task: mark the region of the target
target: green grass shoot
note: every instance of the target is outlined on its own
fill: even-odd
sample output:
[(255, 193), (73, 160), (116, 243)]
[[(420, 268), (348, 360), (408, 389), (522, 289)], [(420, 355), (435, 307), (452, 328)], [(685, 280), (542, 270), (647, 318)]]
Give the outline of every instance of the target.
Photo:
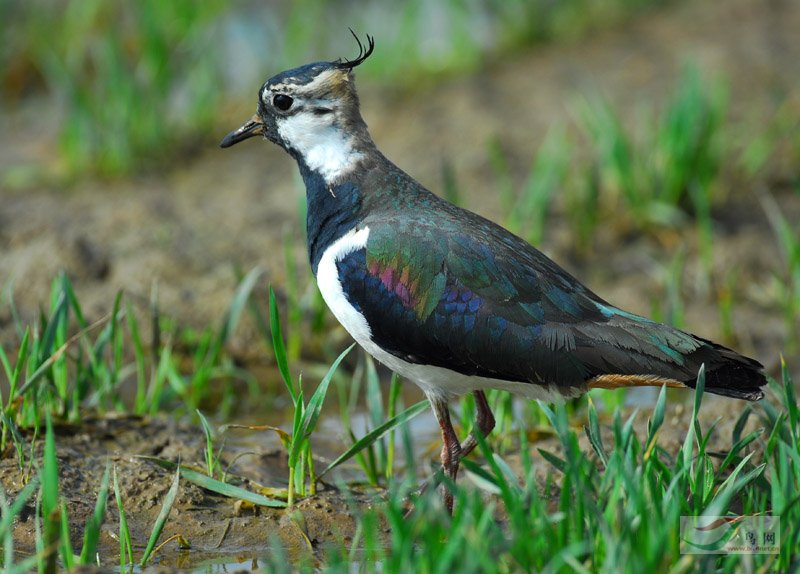
[(172, 483), (162, 503), (160, 512), (154, 524), (144, 552), (139, 562), (140, 567), (145, 567), (151, 557), (167, 521), (173, 505), (178, 493), (179, 487), (180, 471), (176, 469)]
[(142, 458), (168, 470), (174, 470), (186, 480), (210, 491), (235, 500), (244, 500), (260, 506), (273, 507), (285, 507), (287, 503), (245, 489), (229, 483), (221, 481), (185, 466), (154, 457), (143, 456)]
[(94, 512), (88, 519), (84, 532), (84, 540), (79, 559), (79, 564), (84, 565), (95, 564), (99, 565), (99, 561), (96, 555), (98, 541), (101, 533), (101, 529), (104, 519), (109, 488), (110, 474), (110, 465), (107, 465), (101, 481), (99, 492)]
[[(41, 519), (43, 527), (43, 561), (40, 565), (40, 569), (49, 574), (56, 571), (56, 561), (62, 533), (61, 512), (61, 505), (59, 494), (58, 465), (55, 442), (51, 419), (49, 414), (45, 417), (46, 428), (42, 470), (41, 471)], [(66, 552), (62, 557), (68, 565), (72, 560), (72, 552)]]
[(119, 557), (120, 565), (120, 572), (126, 572), (126, 566), (129, 566), (127, 571), (132, 572), (135, 564), (133, 553), (133, 546), (129, 529), (121, 491), (119, 485), (116, 468), (114, 466), (113, 473), (113, 485), (116, 502), (119, 514), (119, 529), (120, 551)]
[(274, 352), (279, 369), (292, 400), (294, 411), (292, 430), (288, 443), (288, 463), (289, 471), (288, 494), (288, 505), (292, 507), (296, 495), (315, 494), (317, 478), (315, 474), (313, 458), (309, 439), (317, 423), (327, 391), (336, 369), (354, 345), (343, 351), (330, 367), (307, 403), (305, 404), (302, 377), (298, 377), (296, 386), (289, 370), (284, 341), (274, 292), (270, 286), (270, 320)]

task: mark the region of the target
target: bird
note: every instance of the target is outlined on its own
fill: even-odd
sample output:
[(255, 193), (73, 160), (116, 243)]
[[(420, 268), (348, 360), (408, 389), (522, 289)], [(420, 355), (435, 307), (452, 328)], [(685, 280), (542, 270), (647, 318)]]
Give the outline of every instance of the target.
[[(435, 195), (383, 155), (374, 142), (361, 115), (354, 72), (375, 50), (374, 38), (368, 35), (364, 44), (351, 29), (359, 50), (356, 58), (314, 62), (272, 76), (260, 87), (256, 114), (219, 143), (224, 149), (258, 135), (284, 149), (296, 162), (305, 185), (307, 204), (307, 244), (310, 266), (327, 307), (358, 344), (379, 362), (420, 387), (430, 402), (442, 434), (441, 465), (446, 476), (455, 484), (461, 460), (478, 445), (477, 433), (487, 437), (496, 423), (484, 392), (496, 388), (525, 397), (551, 403), (577, 397), (591, 389), (648, 386), (695, 388), (700, 367), (705, 366), (705, 392), (752, 401), (761, 399), (766, 381), (762, 364), (724, 346), (614, 306), (597, 295), (532, 245), (495, 223)], [(471, 392), (476, 404), (476, 425), (462, 444), (453, 428), (447, 403)], [(443, 505), (452, 513), (453, 490), (442, 488)]]

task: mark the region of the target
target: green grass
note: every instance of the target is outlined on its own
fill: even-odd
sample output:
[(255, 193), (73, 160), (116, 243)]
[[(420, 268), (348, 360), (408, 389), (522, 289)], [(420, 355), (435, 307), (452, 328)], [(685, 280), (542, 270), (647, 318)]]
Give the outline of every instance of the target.
[[(315, 0), (262, 7), (230, 6), (219, 0), (207, 2), (146, 0), (118, 5), (100, 0), (35, 0), (28, 2), (16, 0), (0, 3), (0, 19), (16, 25), (0, 28), (0, 94), (11, 100), (43, 88), (56, 104), (59, 162), (36, 171), (67, 180), (87, 174), (115, 176), (168, 164), (167, 159), (195, 151), (198, 140), (211, 141), (212, 127), (221, 126), (229, 111), (222, 103), (234, 95), (252, 101), (252, 86), (263, 80), (263, 75), (310, 61), (347, 55), (353, 47), (346, 28), (375, 35), (381, 45), (365, 73), (385, 82), (410, 84), (424, 77), (473, 69), (487, 58), (534, 43), (575, 37), (630, 16), (655, 0), (610, 0), (601, 4), (587, 0), (572, 0), (555, 3), (514, 1), (475, 6), (454, 0), (442, 2), (433, 7), (440, 17), (431, 19), (431, 6), (419, 0), (402, 3), (378, 2), (368, 10)], [(431, 45), (427, 37), (432, 21), (447, 22), (432, 31), (438, 40)], [(251, 62), (247, 70), (236, 66), (234, 61)]]
[(796, 351), (800, 349), (800, 333), (797, 328), (797, 320), (800, 315), (800, 229), (795, 225), (790, 224), (779, 208), (773, 197), (765, 196), (762, 200), (763, 207), (774, 233), (778, 247), (785, 265), (785, 271), (782, 276), (773, 277), (773, 286), (780, 304), (789, 335), (789, 346), (787, 351)]
[(17, 43), (7, 50), (16, 57), (30, 62), (50, 93), (63, 103), (64, 113), (59, 130), (60, 170), (68, 177), (89, 172), (112, 175), (129, 172), (144, 161), (152, 164), (177, 141), (187, 145), (191, 138), (209, 131), (222, 97), (220, 69), (211, 31), (224, 6), (219, 0), (198, 4), (181, 0), (166, 3), (149, 0), (118, 6), (99, 0), (76, 1), (61, 3), (42, 0), (29, 3), (9, 3), (5, 10), (13, 12), (19, 29), (7, 33)]
[[(792, 136), (788, 135), (786, 105), (765, 125), (756, 126), (730, 117), (727, 110), (728, 87), (723, 80), (706, 78), (695, 66), (686, 65), (674, 88), (660, 107), (635, 109), (636, 122), (630, 126), (622, 120), (629, 116), (600, 98), (579, 98), (573, 102), (573, 120), (566, 125), (555, 126), (544, 140), (527, 170), (515, 169), (499, 139), (491, 139), (487, 146), (487, 164), (494, 177), (494, 186), (506, 227), (547, 252), (552, 244), (546, 230), (554, 217), (568, 224), (572, 240), (569, 254), (582, 262), (597, 256), (600, 227), (620, 243), (644, 237), (660, 244), (664, 237), (675, 237), (672, 257), (664, 261), (659, 272), (661, 288), (653, 298), (652, 314), (656, 319), (684, 327), (684, 290), (719, 309), (720, 326), (726, 343), (735, 344), (734, 319), (744, 283), (737, 280), (737, 270), (714, 269), (715, 247), (721, 236), (717, 219), (732, 198), (745, 203), (744, 193), (764, 189), (765, 170), (776, 169), (774, 161), (747, 159), (754, 152), (748, 150), (754, 138), (769, 147), (771, 156), (782, 157), (792, 154)], [(784, 268), (777, 270), (763, 302), (783, 317), (788, 340), (784, 351), (791, 353), (799, 346), (796, 324), (800, 321), (798, 248), (800, 237), (770, 193), (760, 193), (761, 204), (775, 236), (774, 248), (780, 255)], [(447, 196), (468, 207), (464, 192), (445, 163), (442, 182)], [(700, 264), (689, 285), (683, 269), (696, 258)], [(754, 135), (744, 143), (734, 135), (746, 132)]]
[[(633, 431), (634, 416), (624, 420), (617, 406), (611, 419), (600, 419), (592, 401), (555, 409), (530, 403), (537, 413), (524, 424), (510, 416), (503, 392), (491, 396), (501, 424), (493, 452), (485, 442), (480, 446), (484, 462), (467, 461), (459, 485), (444, 484), (456, 494), (456, 513), (448, 519), (433, 488), (417, 499), (411, 518), (404, 518), (405, 499), (416, 484), (415, 472), (397, 472), (390, 433), (398, 433), (406, 453), (413, 452), (404, 422), (428, 407), (424, 402), (402, 410), (394, 383), (384, 401), (375, 370), (366, 362), (364, 372), (371, 429), (318, 475), (309, 463), (315, 425), (334, 371), (345, 354), (335, 361), (311, 398), (305, 402), (301, 380), (293, 377), (285, 353), (274, 293), (270, 304), (273, 351), (297, 411), (285, 444), (290, 456), (290, 499), (313, 494), (314, 482), (350, 458), (361, 457), (366, 481), (390, 489), (372, 511), (354, 506), (361, 535), (350, 544), (325, 550), (324, 570), (341, 571), (356, 557), (364, 570), (401, 571), (411, 562), (422, 572), (458, 570), (500, 572), (537, 569), (553, 571), (622, 569), (633, 572), (676, 568), (681, 571), (738, 568), (741, 557), (681, 556), (677, 525), (682, 515), (771, 513), (782, 517), (781, 555), (754, 555), (755, 566), (788, 569), (795, 549), (800, 548), (797, 529), (787, 526), (800, 522), (800, 414), (786, 364), (780, 382), (771, 384), (775, 401), (747, 407), (734, 427), (726, 452), (710, 452), (707, 446), (717, 424), (705, 429), (698, 420), (703, 392), (697, 393), (683, 447), (677, 452), (666, 451), (659, 443), (659, 431), (665, 423), (665, 395), (662, 389), (644, 435)], [(27, 330), (30, 351), (17, 356), (27, 357), (12, 405), (24, 405), (28, 392), (39, 399), (36, 409), (6, 410), (6, 421), (46, 426), (42, 468), (29, 484), (42, 484), (37, 516), (41, 533), (36, 562), (45, 573), (64, 565), (96, 563), (95, 550), (111, 482), (121, 518), (119, 557), (99, 556), (100, 564), (119, 563), (122, 569), (151, 560), (174, 497), (178, 476), (226, 496), (274, 506), (286, 503), (242, 490), (220, 475), (218, 438), (201, 415), (197, 430), (205, 434), (206, 473), (159, 460), (176, 477), (145, 551), (141, 555), (133, 548), (116, 474), (107, 470), (101, 481), (96, 507), (86, 526), (82, 549), (76, 553), (70, 545), (68, 507), (59, 493), (57, 449), (50, 419), (80, 417), (83, 408), (72, 408), (70, 399), (85, 403), (102, 390), (110, 399), (115, 391), (99, 362), (118, 369), (117, 384), (126, 379), (138, 385), (134, 338), (122, 337), (123, 352), (115, 353), (112, 346), (87, 358), (100, 342), (115, 340), (109, 324), (91, 337), (81, 325), (72, 296), (68, 280), (57, 279), (52, 311), (36, 330)], [(545, 422), (558, 439), (558, 449), (532, 449), (527, 432), (533, 423)], [(74, 389), (70, 381), (94, 360), (94, 391)], [(217, 336), (230, 337), (235, 309), (246, 307), (241, 286)], [(20, 569), (33, 563), (31, 559), (18, 560), (6, 532), (5, 565)], [(589, 448), (580, 448), (574, 419), (583, 420)], [(198, 401), (176, 392), (165, 405), (185, 401), (184, 413)], [(521, 461), (513, 473), (501, 452), (519, 453)], [(761, 428), (744, 435), (745, 422), (756, 418)], [(374, 534), (377, 524), (389, 524), (388, 537)], [(547, 476), (544, 485), (533, 477), (544, 468)], [(462, 414), (465, 430), (471, 415), (468, 404)], [(116, 332), (127, 333), (120, 319)], [(69, 308), (73, 323), (64, 325)], [(18, 370), (10, 362), (7, 375)], [(118, 297), (115, 309), (126, 307)], [(27, 497), (32, 486), (18, 496)]]
[[(591, 406), (584, 431), (593, 447), (589, 450), (578, 447), (578, 434), (564, 410), (542, 407), (557, 434), (560, 453), (541, 450), (534, 457), (523, 432), (520, 436), (521, 470), (515, 471), (482, 441), (483, 465), (468, 461), (465, 465), (479, 487), (467, 486), (463, 477), (457, 488), (454, 517), (446, 516), (433, 490), (416, 501), (415, 511), (407, 518), (402, 501), (414, 484), (394, 482), (384, 504), (373, 510), (358, 509), (361, 535), (352, 545), (329, 549), (324, 560), (326, 572), (352, 571), (355, 556), (358, 571), (405, 572), (412, 563), (416, 572), (620, 571), (625, 572), (666, 571), (686, 572), (737, 571), (746, 564), (755, 571), (789, 570), (800, 543), (800, 491), (798, 406), (786, 368), (781, 382), (771, 385), (782, 407), (760, 406), (743, 411), (731, 438), (731, 449), (726, 453), (710, 452), (707, 447), (717, 424), (704, 429), (698, 417), (703, 394), (700, 382), (683, 447), (676, 453), (664, 450), (659, 443), (659, 430), (667, 423), (665, 394), (662, 390), (644, 434), (636, 434), (632, 424), (636, 414), (624, 420), (616, 410), (610, 425), (602, 423)], [(781, 518), (781, 554), (744, 557), (733, 555), (681, 555), (679, 531), (681, 515), (734, 515), (769, 512)], [(745, 436), (739, 436), (746, 420), (755, 414), (763, 427)], [(285, 563), (267, 560), (266, 567), (277, 572), (288, 571)], [(541, 467), (547, 467), (544, 487), (534, 478)], [(300, 571), (310, 571), (317, 565), (309, 562)]]
[(116, 468), (113, 468), (113, 486), (117, 508), (119, 513), (119, 530), (120, 550), (119, 554), (120, 572), (126, 572), (126, 566), (130, 567), (132, 572), (134, 564), (133, 545), (130, 532), (127, 521), (127, 516), (124, 507), (121, 490), (120, 490)]
[[(563, 571), (730, 570), (740, 568), (742, 557), (681, 555), (678, 527), (681, 516), (766, 513), (781, 516), (781, 555), (753, 555), (754, 568), (789, 569), (800, 542), (797, 525), (800, 519), (800, 412), (787, 364), (783, 364), (781, 381), (771, 383), (772, 400), (746, 407), (724, 442), (728, 449), (709, 451), (709, 440), (719, 433), (716, 422), (705, 428), (700, 422), (702, 387), (686, 422), (686, 440), (677, 452), (666, 450), (659, 442), (660, 431), (667, 423), (664, 389), (659, 396), (644, 433), (634, 431), (635, 413), (624, 419), (612, 392), (595, 395), (613, 415), (601, 419), (591, 399), (554, 409), (531, 402), (528, 418), (511, 417), (507, 393), (493, 393), (490, 399), (498, 416), (499, 432), (481, 445), (482, 461), (468, 460), (458, 486), (444, 482), (456, 495), (456, 511), (451, 520), (444, 511), (434, 488), (415, 498), (415, 512), (405, 519), (406, 499), (417, 484), (414, 468), (398, 473), (390, 433), (397, 433), (407, 458), (413, 460), (413, 446), (404, 423), (428, 407), (424, 401), (404, 410), (399, 402), (396, 382), (389, 386), (386, 398), (371, 361), (364, 364), (362, 390), (367, 392), (370, 429), (318, 474), (311, 464), (312, 435), (334, 372), (347, 351), (337, 358), (308, 402), (286, 356), (274, 292), (270, 300), (271, 344), (288, 393), (294, 398), (295, 416), (285, 443), (290, 460), (289, 503), (298, 497), (312, 495), (315, 482), (346, 461), (358, 457), (368, 483), (389, 487), (373, 509), (354, 506), (359, 535), (349, 544), (325, 549), (321, 563), (324, 571), (344, 571), (356, 560), (361, 571), (401, 572), (410, 563), (420, 572), (462, 571), (509, 572), (524, 570)], [(138, 385), (136, 343), (120, 316), (116, 330), (107, 324), (87, 333), (76, 303), (67, 278), (56, 280), (51, 311), (36, 329), (21, 329), (30, 349), (20, 355), (27, 364), (20, 369), (11, 360), (5, 371), (9, 379), (19, 370), (15, 399), (4, 405), (6, 436), (12, 437), (17, 425), (45, 427), (43, 461), (7, 512), (21, 512), (21, 502), (40, 489), (36, 518), (40, 533), (37, 555), (22, 559), (16, 556), (4, 513), (0, 533), (5, 541), (4, 565), (16, 572), (36, 563), (42, 572), (51, 572), (63, 565), (119, 563), (123, 571), (152, 559), (181, 478), (228, 497), (278, 507), (287, 503), (239, 488), (218, 464), (222, 447), (209, 422), (200, 414), (196, 428), (205, 435), (205, 473), (168, 461), (153, 460), (176, 475), (143, 553), (132, 546), (124, 505), (115, 470), (102, 476), (94, 513), (88, 518), (80, 551), (70, 546), (68, 506), (59, 493), (57, 450), (51, 417), (79, 420), (84, 408), (70, 406), (71, 399), (87, 405), (101, 390), (108, 398), (91, 403), (137, 407), (110, 400), (119, 389), (108, 385), (110, 380)], [(98, 536), (105, 520), (104, 511), (112, 486), (121, 519), (119, 556), (96, 556)], [(248, 278), (244, 279), (217, 335), (227, 339), (235, 327), (237, 310), (247, 308)], [(528, 438), (531, 427), (544, 424), (556, 435), (558, 448), (534, 448)], [(94, 362), (93, 390), (73, 388), (72, 379)], [(192, 414), (188, 407), (201, 402), (178, 393), (165, 397), (162, 407), (184, 403), (181, 413)], [(320, 566), (318, 554), (291, 563), (302, 570)], [(97, 354), (98, 342), (115, 340), (126, 348), (117, 353), (110, 344)], [(460, 416), (465, 432), (473, 416), (467, 401)], [(517, 453), (520, 458), (514, 472), (502, 453)], [(143, 357), (152, 378), (159, 378), (153, 358)], [(26, 395), (38, 397), (36, 407), (24, 407)], [(201, 343), (203, 357), (219, 343)], [(749, 419), (758, 421), (755, 430), (743, 432)], [(266, 564), (284, 572), (287, 562), (270, 563)], [(380, 523), (388, 525), (389, 535), (378, 535)], [(126, 307), (123, 296), (113, 305), (117, 311)], [(105, 374), (105, 368), (119, 369), (116, 378)], [(585, 434), (588, 446), (580, 447), (579, 434)], [(358, 399), (346, 395), (344, 406)]]
[(635, 226), (679, 225), (689, 216), (695, 220), (702, 233), (702, 246), (710, 242), (710, 204), (719, 182), (721, 158), (728, 150), (722, 148), (724, 121), (726, 114), (726, 90), (723, 83), (702, 82), (697, 68), (687, 65), (678, 81), (677, 88), (657, 114), (642, 110), (637, 118), (635, 134), (624, 127), (621, 115), (608, 104), (601, 101), (583, 99), (576, 102), (575, 109), (579, 124), (594, 152), (593, 170), (599, 174), (600, 194), (607, 201), (613, 201), (615, 209), (628, 214)]
[[(145, 549), (139, 561), (139, 566), (144, 567), (148, 562), (153, 554), (157, 549), (156, 545), (159, 539), (170, 513), (175, 500), (179, 491), (179, 486), (180, 472), (176, 471), (170, 488), (164, 498), (159, 514), (156, 519)], [(120, 558), (122, 561), (122, 554)]]
[[(726, 159), (734, 163), (742, 149), (724, 143), (729, 133), (740, 126), (727, 119), (727, 89), (723, 81), (702, 81), (697, 68), (687, 65), (676, 84), (676, 88), (659, 109), (637, 109), (635, 128), (628, 128), (623, 121), (623, 114), (601, 98), (579, 98), (573, 102), (573, 121), (567, 126), (555, 125), (541, 145), (527, 172), (520, 174), (513, 170), (500, 142), (496, 138), (487, 145), (487, 162), (494, 175), (494, 187), (508, 228), (535, 245), (547, 244), (545, 223), (552, 215), (563, 216), (570, 224), (578, 253), (590, 253), (592, 240), (601, 222), (613, 221), (612, 228), (623, 234), (633, 230), (643, 233), (655, 233), (659, 230), (685, 228), (690, 221), (696, 230), (697, 246), (706, 275), (711, 273), (714, 240), (712, 210), (726, 198), (722, 166)], [(452, 176), (445, 172), (444, 187), (451, 197), (463, 197)]]
[[(89, 407), (98, 412), (128, 409), (137, 414), (158, 413), (168, 404), (178, 404), (182, 413), (192, 413), (217, 390), (212, 387), (222, 384), (223, 392), (231, 393), (231, 383), (244, 384), (256, 394), (251, 375), (235, 367), (222, 350), (240, 320), (261, 271), (255, 269), (242, 280), (218, 330), (209, 329), (198, 336), (173, 327), (165, 332), (157, 311), (157, 301), (151, 307), (153, 349), (145, 349), (131, 302), (121, 294), (115, 299), (113, 311), (91, 325), (87, 321), (69, 279), (63, 274), (53, 281), (50, 310), (43, 313), (37, 326), (17, 326), (22, 336), (17, 350), (13, 354), (0, 347), (0, 361), (9, 384), (7, 396), (0, 399), (3, 404), (3, 417), (0, 449), (13, 439), (15, 426), (38, 427), (46, 412), (70, 421), (80, 421), (82, 407)], [(122, 384), (129, 378), (136, 380), (135, 401), (124, 405)], [(174, 353), (176, 344), (182, 347), (180, 354)]]
[(22, 511), (24, 506), (34, 495), (38, 489), (39, 485), (38, 481), (32, 480), (18, 492), (13, 502), (10, 505), (4, 491), (0, 490), (0, 536), (3, 542), (3, 551), (2, 564), (6, 572), (12, 573), (29, 571), (41, 561), (41, 555), (34, 555), (15, 562), (15, 555), (13, 533), (13, 524)]
[(289, 370), (274, 291), (270, 287), (270, 318), (274, 352), (282, 378), (292, 401), (294, 415), (291, 434), (286, 435), (285, 445), (288, 452), (289, 477), (287, 503), (291, 507), (294, 502), (296, 493), (302, 496), (315, 494), (317, 482), (311, 448), (310, 439), (319, 418), (328, 387), (338, 366), (353, 347), (352, 345), (342, 352), (329, 369), (307, 403), (305, 401), (302, 374), (295, 383)]

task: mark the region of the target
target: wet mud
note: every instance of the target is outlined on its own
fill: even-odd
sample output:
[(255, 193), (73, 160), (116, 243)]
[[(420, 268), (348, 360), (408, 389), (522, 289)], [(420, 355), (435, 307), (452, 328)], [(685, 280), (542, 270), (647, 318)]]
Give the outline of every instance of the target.
[[(180, 424), (166, 417), (148, 418), (129, 416), (85, 420), (80, 426), (59, 425), (55, 428), (61, 495), (66, 502), (73, 548), (81, 548), (84, 525), (93, 512), (103, 474), (108, 464), (116, 469), (123, 503), (136, 555), (140, 556), (146, 545), (174, 475), (143, 457), (156, 457), (200, 469), (203, 465), (204, 438), (199, 428)], [(250, 507), (203, 489), (185, 480), (181, 480), (179, 490), (161, 539), (180, 533), (192, 547), (182, 550), (176, 543), (167, 544), (153, 562), (161, 568), (189, 568), (208, 561), (232, 564), (251, 561), (268, 553), (271, 546), (280, 545), (289, 557), (315, 551), (326, 544), (351, 542), (354, 531), (353, 508), (370, 505), (377, 496), (361, 492), (356, 488), (347, 492), (348, 503), (336, 489), (322, 484), (316, 496), (299, 501), (291, 511), (262, 507)], [(257, 491), (260, 485), (286, 488), (286, 459), (282, 452), (262, 448), (246, 467), (252, 473), (238, 485)], [(106, 517), (98, 549), (104, 564), (113, 566), (119, 555), (119, 514), (112, 494), (108, 501)], [(34, 501), (14, 527), (15, 546), (22, 553), (35, 553)], [(13, 456), (0, 461), (0, 481), (12, 498), (23, 485), (25, 475)], [(225, 469), (241, 449), (232, 448), (225, 451), (221, 461)], [(40, 451), (35, 462), (42, 463)]]
[[(330, 483), (321, 483), (317, 495), (299, 500), (291, 510), (248, 506), (202, 488), (182, 478), (177, 496), (160, 540), (180, 533), (190, 544), (189, 549), (181, 549), (176, 541), (166, 544), (153, 559), (151, 568), (166, 572), (203, 566), (219, 572), (250, 568), (277, 547), (292, 561), (302, 557), (323, 558), (327, 545), (352, 545), (356, 515), (373, 506), (382, 504), (384, 490), (351, 483), (344, 493)], [(156, 457), (202, 470), (205, 440), (200, 428), (162, 416), (150, 418), (125, 415), (85, 420), (80, 426), (62, 425), (55, 426), (61, 495), (66, 502), (72, 547), (81, 548), (84, 525), (94, 510), (101, 479), (108, 464), (115, 468), (136, 556), (140, 556), (145, 547), (174, 475), (144, 457)], [(266, 444), (260, 448), (253, 437), (238, 440), (232, 436), (222, 453), (222, 468), (229, 468), (229, 481), (256, 492), (261, 487), (286, 488), (287, 478), (285, 450)], [(707, 430), (716, 419), (722, 418), (709, 442), (709, 453), (729, 451), (733, 426), (746, 403), (706, 395), (701, 413), (701, 427)], [(536, 452), (539, 447), (563, 457), (560, 441), (547, 429), (530, 434), (530, 448), (536, 471), (537, 488), (557, 508), (559, 497), (559, 473)], [(691, 393), (671, 392), (658, 445), (670, 452), (678, 451), (686, 435), (691, 409)], [(105, 569), (114, 569), (119, 557), (119, 515), (112, 491), (108, 501), (106, 516), (98, 548)], [(22, 554), (35, 553), (34, 501), (30, 501), (14, 528), (15, 548)], [(0, 482), (11, 498), (23, 487), (26, 473), (20, 470), (13, 455), (0, 460)], [(419, 438), (420, 451), (418, 476), (428, 477), (436, 467), (438, 457), (426, 445), (438, 441), (432, 424)], [(643, 404), (635, 420), (634, 430), (643, 441), (651, 405)], [(601, 430), (606, 446), (613, 445), (610, 416), (601, 412)], [(591, 446), (581, 428), (587, 421), (573, 420), (582, 451), (591, 453)], [(503, 457), (521, 475), (519, 450), (514, 448)], [(475, 488), (468, 473), (462, 473), (459, 483), (462, 487)], [(758, 416), (751, 416), (744, 433), (759, 427)], [(41, 439), (35, 461), (41, 465)], [(626, 408), (624, 417), (632, 415), (634, 409)], [(341, 452), (347, 447), (343, 439), (339, 446)], [(495, 519), (503, 521), (502, 508)], [(244, 452), (253, 453), (247, 457), (239, 456)]]

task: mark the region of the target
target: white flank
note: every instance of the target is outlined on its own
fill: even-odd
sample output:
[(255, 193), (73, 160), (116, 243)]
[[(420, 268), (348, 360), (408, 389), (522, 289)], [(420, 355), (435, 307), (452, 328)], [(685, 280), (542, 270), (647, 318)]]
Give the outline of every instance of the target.
[(354, 149), (351, 138), (347, 136), (333, 124), (333, 114), (316, 115), (309, 112), (301, 112), (294, 115), (277, 119), (277, 130), (285, 143), (300, 154), (309, 168), (321, 174), (327, 184), (331, 184), (340, 179), (354, 168), (364, 155)]
[(366, 246), (370, 231), (368, 226), (361, 229), (355, 228), (337, 240), (324, 251), (317, 268), (317, 279), (318, 287), (326, 303), (338, 320), (358, 343), (365, 347), (365, 342), (371, 344), (371, 331), (365, 317), (351, 305), (344, 294), (338, 274), (337, 263), (350, 253), (362, 249)]
[(336, 264), (347, 255), (366, 246), (369, 235), (369, 227), (353, 229), (325, 250), (317, 269), (317, 283), (324, 300), (338, 320), (350, 334), (369, 354), (392, 370), (415, 383), (430, 397), (438, 397), (449, 399), (477, 390), (498, 389), (505, 390), (525, 397), (550, 403), (563, 401), (565, 397), (556, 389), (539, 385), (466, 375), (440, 367), (409, 363), (383, 350), (373, 342), (369, 325), (364, 316), (351, 305), (343, 291)]

